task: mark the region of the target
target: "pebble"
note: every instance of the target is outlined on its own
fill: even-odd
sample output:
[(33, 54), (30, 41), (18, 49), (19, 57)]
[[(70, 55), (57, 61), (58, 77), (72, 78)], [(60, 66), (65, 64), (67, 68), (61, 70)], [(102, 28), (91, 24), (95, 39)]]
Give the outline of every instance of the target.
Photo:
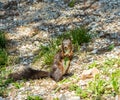
[(0, 100), (6, 100), (4, 98), (0, 97)]
[(59, 99), (62, 100), (67, 100), (66, 96), (64, 94), (60, 94)]
[(80, 100), (80, 97), (79, 96), (75, 96), (73, 97), (72, 97), (69, 99), (67, 100)]
[(71, 96), (73, 97), (62, 94), (60, 94), (59, 99), (60, 100), (80, 100), (80, 97), (78, 96)]

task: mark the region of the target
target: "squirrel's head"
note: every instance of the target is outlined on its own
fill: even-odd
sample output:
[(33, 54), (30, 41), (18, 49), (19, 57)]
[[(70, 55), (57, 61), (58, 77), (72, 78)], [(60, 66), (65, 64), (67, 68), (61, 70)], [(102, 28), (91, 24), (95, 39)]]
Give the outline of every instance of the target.
[(72, 43), (71, 39), (64, 39), (62, 42), (62, 50), (65, 54), (65, 55), (70, 53), (70, 52), (72, 48)]

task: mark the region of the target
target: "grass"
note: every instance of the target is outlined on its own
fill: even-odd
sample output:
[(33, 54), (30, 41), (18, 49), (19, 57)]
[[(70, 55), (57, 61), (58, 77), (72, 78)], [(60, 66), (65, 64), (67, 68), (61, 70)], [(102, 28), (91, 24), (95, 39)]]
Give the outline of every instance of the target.
[(3, 31), (0, 31), (0, 48), (2, 49), (6, 47), (6, 43), (5, 34)]
[(68, 4), (69, 7), (74, 7), (76, 0), (71, 0)]
[(9, 91), (6, 89), (8, 84), (12, 81), (10, 80), (4, 80), (2, 77), (0, 80), (0, 96), (5, 97), (6, 97)]
[(82, 27), (81, 28), (77, 28), (73, 30), (71, 30), (69, 34), (70, 34), (72, 38), (73, 44), (81, 45), (82, 43), (86, 43), (90, 42), (90, 41), (92, 37), (90, 36), (92, 36), (88, 31), (86, 28)]
[(120, 75), (120, 70), (114, 70), (116, 71), (111, 74), (111, 78), (110, 82), (111, 80), (111, 85), (115, 93), (115, 94), (119, 94), (120, 92), (120, 87), (119, 89), (120, 85), (119, 86), (120, 82), (120, 77), (119, 79)]
[(8, 71), (6, 67), (8, 64), (8, 55), (6, 49), (6, 42), (5, 33), (2, 31), (0, 31), (0, 96), (5, 97), (6, 97), (8, 93), (8, 89), (6, 89), (9, 83), (13, 82), (12, 81), (11, 79), (5, 79), (5, 76), (11, 72), (9, 71)]
[(47, 45), (41, 45), (40, 47), (40, 51), (39, 53), (35, 58), (33, 62), (34, 64), (38, 59), (42, 59), (40, 60), (44, 63), (41, 65), (45, 66), (44, 65), (50, 66), (52, 64), (54, 57), (54, 56), (59, 49), (60, 49), (59, 47), (63, 39), (67, 38), (71, 38), (73, 46), (74, 46), (74, 48), (76, 51), (79, 50), (81, 44), (83, 43), (87, 43), (91, 41), (92, 37), (92, 36), (85, 27), (80, 27), (82, 28), (76, 28), (70, 31), (69, 31), (57, 36), (58, 37), (52, 39), (52, 41), (51, 39)]
[(0, 65), (6, 65), (8, 60), (8, 56), (6, 51), (4, 50), (6, 49), (0, 49)]
[(8, 58), (7, 53), (5, 49), (6, 48), (6, 44), (5, 33), (2, 31), (0, 31), (0, 65), (4, 65), (8, 63), (7, 62)]
[(92, 93), (96, 96), (100, 96), (104, 93), (105, 89), (104, 91), (105, 87), (105, 84), (106, 86), (105, 82), (106, 81), (100, 78), (100, 75), (97, 75), (94, 80), (95, 81), (92, 81), (90, 82), (88, 87)]
[(69, 87), (70, 92), (71, 91), (75, 91), (75, 94), (83, 98), (87, 97), (87, 92), (84, 90), (79, 86), (75, 84), (71, 84)]
[(58, 39), (71, 38), (73, 44), (76, 44), (78, 46), (82, 44), (82, 43), (86, 43), (90, 42), (92, 38), (92, 34), (90, 33), (89, 33), (88, 29), (84, 27), (79, 27), (81, 28), (76, 28), (62, 34), (58, 36)]
[(27, 99), (25, 100), (44, 100), (39, 96), (27, 96)]
[(43, 67), (45, 65), (50, 66), (52, 64), (54, 57), (54, 56), (59, 49), (59, 46), (61, 42), (60, 40), (54, 39), (55, 40), (50, 40), (49, 44), (48, 42), (48, 45), (45, 46), (41, 45), (40, 47), (40, 51), (36, 58), (34, 59), (33, 63), (37, 61), (38, 59), (42, 59), (40, 60), (43, 61)]
[(108, 51), (109, 51), (113, 50), (115, 46), (113, 45), (115, 44), (112, 44), (108, 46)]
[[(88, 82), (86, 86), (83, 88), (82, 89), (79, 85), (75, 84), (71, 84), (69, 87), (69, 91), (75, 91), (76, 95), (80, 96), (82, 99), (89, 100), (89, 98), (91, 98), (90, 100), (104, 100), (104, 98), (108, 96), (109, 97), (115, 97), (115, 96), (120, 94), (120, 68), (119, 70), (120, 62), (120, 58), (116, 58), (112, 59), (108, 59), (104, 62), (99, 63), (95, 62), (92, 63), (89, 68), (97, 67), (101, 72), (101, 73), (96, 75), (92, 80)], [(106, 79), (107, 76), (107, 81)], [(107, 71), (106, 69), (107, 67)]]
[(15, 88), (19, 89), (24, 86), (24, 83), (16, 82), (15, 83), (14, 81), (13, 86), (15, 86)]
[[(4, 78), (9, 74), (10, 74), (10, 70), (8, 68), (7, 70), (7, 65), (13, 64), (13, 61), (16, 59), (12, 60), (14, 59), (9, 57), (7, 52), (6, 49), (6, 45), (7, 41), (5, 37), (5, 32), (1, 31), (0, 32), (0, 96), (5, 97), (6, 97), (9, 91), (9, 89), (7, 89), (8, 84), (13, 82), (13, 80)], [(14, 84), (16, 88), (20, 88), (20, 85), (16, 83), (14, 83)]]
[[(87, 29), (86, 29), (82, 27), (83, 28), (77, 28), (73, 30), (67, 32), (57, 37), (58, 38), (51, 39), (47, 45), (41, 45), (40, 47), (40, 51), (38, 55), (35, 59), (34, 61), (38, 60), (36, 59), (41, 59), (42, 62), (43, 60), (43, 65), (51, 66), (50, 65), (52, 64), (54, 57), (54, 55), (58, 52), (60, 48), (59, 47), (63, 39), (67, 38), (71, 38), (72, 41), (74, 46), (78, 47), (79, 46), (83, 43), (85, 43), (89, 42), (90, 38), (91, 38), (89, 34), (88, 33)], [(6, 44), (5, 33), (3, 32), (1, 32), (0, 39), (0, 48), (1, 46), (0, 53), (0, 64), (5, 67), (8, 63), (11, 63), (11, 65), (13, 61), (10, 60), (12, 59), (8, 59), (8, 56), (6, 51), (5, 50)], [(20, 84), (14, 83), (14, 84), (16, 88), (20, 88), (21, 86)], [(8, 85), (6, 83), (2, 82), (1, 84), (6, 85), (4, 84)], [(66, 82), (68, 80), (62, 80)], [(3, 81), (2, 79), (1, 77), (1, 81)], [(3, 70), (2, 70), (3, 72), (5, 71)], [(5, 88), (1, 89), (4, 91), (3, 89)]]
[[(69, 87), (69, 91), (74, 91), (76, 95), (80, 96), (81, 98), (86, 100), (90, 98), (92, 98), (92, 100), (104, 100), (104, 95), (112, 96), (115, 97), (115, 96), (120, 94), (120, 67), (119, 69), (120, 63), (120, 58), (116, 59), (108, 59), (104, 62), (99, 62), (101, 63), (94, 62), (87, 67), (89, 68), (93, 68), (95, 67), (99, 69), (100, 70), (100, 74), (95, 76), (86, 86), (87, 87), (83, 88), (77, 84), (73, 83), (73, 79), (78, 81), (81, 79), (73, 75), (72, 77), (63, 79), (62, 81), (58, 82), (58, 84), (61, 84), (70, 83)], [(71, 38), (74, 49), (78, 50), (77, 48), (83, 43), (88, 43), (91, 41), (92, 37), (92, 36), (88, 31), (86, 28), (82, 27), (81, 28), (77, 28), (62, 34), (63, 35), (58, 36), (55, 38), (49, 41), (50, 42), (46, 45), (41, 45), (40, 47), (40, 51), (38, 55), (34, 60), (35, 62), (37, 59), (41, 59), (43, 61), (43, 65), (48, 65), (49, 67), (52, 63), (54, 58), (54, 56), (60, 48), (59, 47), (63, 39), (67, 38)], [(4, 79), (5, 75), (11, 73), (6, 70), (6, 66), (8, 63), (8, 56), (6, 51), (5, 50), (6, 45), (6, 41), (4, 36), (2, 32), (2, 35), (0, 35), (0, 96), (5, 97), (9, 91), (6, 89), (9, 83), (12, 83), (12, 80), (8, 79)], [(41, 97), (37, 96), (29, 96), (28, 95), (27, 100), (43, 100)], [(13, 83), (14, 87), (18, 89), (22, 87), (23, 85), (24, 84), (17, 83)], [(110, 50), (114, 49), (114, 45), (110, 45), (108, 48), (108, 50)], [(55, 93), (59, 91), (60, 91), (61, 87), (59, 87), (55, 89)], [(107, 82), (105, 78), (106, 77), (108, 78)], [(55, 98), (55, 100), (59, 99), (57, 98)], [(14, 61), (10, 61), (11, 63)], [(20, 61), (15, 61), (18, 62)], [(76, 52), (78, 52), (77, 50)]]

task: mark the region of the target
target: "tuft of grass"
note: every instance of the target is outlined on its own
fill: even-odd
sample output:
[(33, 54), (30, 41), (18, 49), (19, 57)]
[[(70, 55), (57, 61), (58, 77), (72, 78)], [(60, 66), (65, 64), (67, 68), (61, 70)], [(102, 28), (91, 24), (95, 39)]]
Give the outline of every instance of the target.
[(98, 67), (97, 61), (96, 63), (95, 61), (89, 65), (88, 68), (93, 68)]
[(53, 100), (61, 100), (58, 98), (53, 98)]
[(0, 30), (0, 65), (6, 65), (7, 63), (8, 57), (7, 53), (5, 49), (6, 45), (5, 33), (4, 32)]
[(112, 44), (108, 46), (108, 50), (110, 51), (114, 49), (115, 45), (114, 47), (114, 44)]
[(8, 60), (8, 56), (6, 51), (4, 50), (6, 49), (0, 49), (0, 65), (6, 65)]
[(78, 87), (79, 89), (79, 86), (75, 84), (71, 84), (69, 87), (69, 90), (72, 91), (76, 91), (77, 89)]
[(82, 44), (82, 43), (86, 43), (90, 42), (92, 38), (92, 34), (90, 33), (89, 33), (88, 29), (87, 29), (84, 27), (78, 27), (80, 28), (76, 28), (67, 32), (64, 33), (58, 36), (58, 40), (59, 39), (71, 38), (73, 44), (78, 46)]
[[(119, 70), (120, 62), (120, 58), (115, 58), (113, 59), (108, 59), (104, 62), (99, 63), (95, 62), (94, 62), (88, 67), (91, 68), (96, 67), (100, 69), (101, 69), (101, 74), (98, 74), (90, 81), (88, 83), (85, 87), (81, 88), (79, 85), (75, 84), (70, 84), (68, 89), (70, 90), (68, 91), (74, 91), (76, 94), (77, 95), (81, 97), (82, 99), (89, 100), (89, 97), (92, 100), (104, 100), (107, 96), (110, 97), (115, 97), (115, 96), (120, 94), (120, 68)], [(107, 82), (106, 80), (107, 78)]]
[(76, 0), (71, 0), (68, 4), (69, 7), (74, 7)]
[[(8, 84), (12, 82), (12, 80), (10, 79), (3, 79), (5, 78), (1, 76), (4, 76), (0, 74), (1, 75), (0, 78), (0, 96), (5, 97), (8, 95), (9, 90), (7, 88)], [(5, 73), (5, 69), (3, 72), (3, 68), (1, 73)]]
[(83, 27), (79, 28), (77, 28), (73, 30), (70, 31), (71, 36), (72, 38), (73, 44), (81, 45), (82, 43), (86, 43), (90, 42), (91, 38), (91, 34), (87, 32), (89, 31), (85, 28)]
[(89, 31), (87, 31), (89, 30), (84, 27), (78, 27), (80, 28), (76, 28), (67, 32), (64, 33), (58, 36), (57, 38), (62, 40), (66, 38), (71, 38), (73, 46), (75, 47), (73, 48), (79, 50), (80, 45), (83, 43), (87, 43), (91, 41), (93, 36)]
[(36, 61), (38, 60), (36, 59), (41, 59), (43, 61), (43, 65), (49, 65), (47, 66), (51, 65), (54, 59), (54, 55), (58, 52), (60, 43), (61, 41), (57, 39), (53, 39), (55, 40), (50, 40), (49, 44), (47, 45), (41, 45), (40, 47), (40, 51), (38, 55), (34, 60), (33, 63)]
[(10, 79), (5, 79), (6, 75), (9, 74), (10, 71), (7, 70), (6, 65), (8, 65), (8, 55), (6, 49), (6, 42), (5, 33), (4, 32), (0, 30), (0, 96), (5, 97), (6, 97), (8, 93), (8, 89), (7, 88), (8, 84), (12, 82), (12, 80)]
[(25, 100), (44, 100), (39, 96), (27, 96), (27, 99)]
[(0, 48), (2, 49), (6, 47), (6, 43), (5, 34), (3, 31), (0, 31)]
[(119, 81), (120, 78), (119, 79), (120, 76), (120, 70), (114, 70), (116, 71), (112, 73), (111, 76), (111, 80), (110, 81), (112, 82), (110, 82), (113, 89), (114, 89), (114, 93), (115, 95), (120, 93), (120, 87), (119, 89), (120, 85), (119, 86), (120, 82), (120, 79)]
[(41, 45), (40, 47), (40, 51), (36, 58), (34, 59), (33, 63), (35, 63), (38, 59), (42, 59), (40, 60), (44, 63), (41, 65), (45, 65), (50, 66), (52, 63), (54, 59), (54, 55), (58, 52), (60, 48), (59, 47), (61, 44), (62, 40), (66, 39), (67, 38), (71, 38), (73, 46), (74, 46), (73, 48), (77, 50), (79, 50), (79, 48), (82, 43), (86, 43), (90, 42), (91, 38), (92, 40), (92, 35), (90, 34), (86, 28), (82, 27), (78, 28), (76, 28), (72, 30), (69, 31), (57, 36), (57, 37), (49, 41), (50, 42), (46, 45)]
[(10, 73), (10, 70), (7, 70), (6, 65), (0, 65), (0, 96), (5, 97), (8, 95), (9, 90), (7, 88), (8, 84), (13, 82), (13, 80), (12, 79), (8, 79), (4, 78)]
[(76, 95), (81, 96), (79, 97), (83, 98), (87, 97), (88, 93), (79, 86), (75, 84), (71, 84), (69, 87), (70, 92), (71, 91), (75, 91)]
[(101, 79), (100, 76), (101, 75), (96, 75), (95, 78), (95, 80), (90, 82), (89, 85), (89, 87), (88, 87), (95, 96), (100, 96), (104, 93), (105, 89), (105, 84), (106, 86), (105, 82), (106, 84), (105, 80)]
[(16, 87), (14, 88), (21, 89), (19, 88), (23, 87), (24, 84), (23, 83), (15, 82), (12, 84)]

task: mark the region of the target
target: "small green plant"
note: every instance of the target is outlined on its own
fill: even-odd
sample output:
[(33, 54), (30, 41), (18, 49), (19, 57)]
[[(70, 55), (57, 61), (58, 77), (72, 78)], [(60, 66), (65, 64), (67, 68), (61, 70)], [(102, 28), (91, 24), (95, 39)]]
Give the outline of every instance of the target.
[(114, 44), (112, 44), (108, 46), (108, 50), (110, 51), (114, 49), (115, 45), (114, 47)]
[(120, 77), (119, 79), (120, 75), (120, 70), (116, 70), (116, 71), (112, 73), (111, 78), (111, 83), (113, 90), (114, 88), (115, 94), (119, 94), (120, 93), (119, 88), (120, 90), (119, 86), (120, 88), (119, 81)]
[[(120, 60), (120, 59), (109, 59), (105, 60), (106, 61), (102, 64), (100, 65), (102, 66), (100, 66), (103, 72), (102, 74), (104, 74), (110, 76), (111, 74), (109, 70), (111, 70), (113, 67), (115, 70), (114, 65), (115, 65), (119, 64)], [(117, 70), (117, 69), (116, 68), (116, 70)]]
[(73, 44), (78, 44), (79, 45), (83, 43), (87, 43), (90, 42), (91, 38), (91, 34), (87, 32), (89, 31), (85, 28), (83, 27), (80, 28), (77, 28), (73, 30), (70, 31), (70, 33), (72, 37)]
[(69, 90), (72, 91), (76, 91), (77, 89), (78, 87), (79, 89), (79, 86), (75, 84), (71, 84), (69, 87)]
[(40, 58), (41, 60), (40, 59), (41, 63), (44, 67), (44, 65), (48, 67), (53, 63), (54, 57), (56, 53), (60, 50), (59, 46), (61, 45), (62, 41), (63, 40), (67, 38), (70, 38), (72, 41), (73, 46), (74, 50), (79, 50), (80, 44), (89, 42), (91, 39), (91, 34), (89, 34), (87, 29), (83, 27), (79, 28), (77, 28), (62, 34), (57, 36), (56, 38), (52, 38), (47, 45), (41, 45), (40, 47), (40, 51), (38, 55), (37, 55), (33, 61), (33, 64), (38, 61), (39, 61)]
[(104, 93), (105, 89), (105, 84), (106, 86), (105, 80), (99, 78), (101, 77), (98, 75), (96, 75), (95, 78), (95, 80), (90, 82), (89, 85), (89, 90), (92, 91), (90, 92), (94, 94), (94, 96), (97, 96), (95, 97), (100, 96)]
[(44, 100), (39, 96), (27, 96), (27, 100)]
[(87, 97), (88, 93), (86, 90), (84, 90), (79, 86), (75, 84), (71, 84), (69, 87), (70, 92), (71, 91), (75, 91), (76, 95), (81, 96), (79, 97), (83, 98)]
[(74, 46), (78, 46), (77, 47), (81, 45), (82, 43), (86, 43), (90, 42), (92, 38), (92, 34), (88, 32), (88, 30), (84, 27), (79, 27), (81, 28), (76, 28), (65, 33), (59, 36), (60, 39), (69, 38), (71, 38), (72, 42), (74, 45)]
[(19, 88), (23, 87), (23, 84), (18, 82), (14, 82), (13, 84), (17, 89), (21, 89)]
[(92, 68), (93, 68), (98, 66), (97, 62), (94, 62), (92, 63), (87, 67)]
[(69, 7), (74, 7), (76, 0), (71, 0), (68, 4)]
[(48, 44), (48, 45), (43, 46), (42, 44), (40, 47), (40, 51), (38, 55), (34, 60), (33, 63), (39, 59), (41, 59), (43, 61), (43, 65), (48, 65), (49, 67), (52, 63), (54, 58), (54, 56), (56, 53), (57, 51), (58, 53), (59, 47), (61, 40), (55, 39), (56, 40), (51, 40)]
[(0, 49), (0, 65), (4, 65), (7, 64), (8, 57), (7, 53), (4, 49)]
[(81, 28), (76, 28), (67, 32), (62, 34), (58, 36), (58, 39), (64, 40), (62, 39), (67, 38), (71, 38), (72, 42), (72, 44), (74, 45), (74, 49), (75, 47), (78, 51), (80, 46), (82, 43), (87, 43), (91, 41), (92, 37), (93, 36), (95, 36), (88, 32), (88, 30), (84, 27), (79, 27)]
[(5, 97), (6, 97), (9, 91), (7, 88), (8, 84), (13, 82), (13, 80), (4, 78), (10, 73), (10, 70), (7, 70), (6, 65), (2, 65), (4, 64), (3, 62), (0, 66), (0, 96)]
[(5, 97), (7, 96), (8, 92), (6, 89), (6, 87), (0, 87), (0, 96)]
[(5, 48), (6, 44), (5, 33), (4, 32), (0, 30), (0, 47), (1, 49)]
[(0, 65), (4, 65), (8, 63), (7, 62), (8, 58), (7, 53), (5, 49), (6, 45), (5, 33), (4, 32), (0, 30)]
[[(7, 96), (8, 92), (9, 92), (7, 88), (8, 84), (12, 82), (12, 80), (10, 79), (6, 79), (5, 81), (4, 77), (1, 77), (0, 75), (0, 96), (5, 97)], [(3, 70), (2, 71), (3, 73)], [(3, 76), (3, 75), (2, 74), (2, 76)]]
[(53, 98), (53, 100), (61, 100), (58, 98)]
[(51, 65), (54, 59), (54, 56), (59, 49), (60, 42), (59, 44), (60, 41), (57, 40), (53, 40), (49, 42), (51, 43), (47, 46), (46, 47), (42, 46), (41, 47), (41, 52), (40, 53), (42, 54), (39, 54), (44, 56), (43, 60), (45, 65)]
[(107, 59), (104, 63), (104, 65), (110, 66), (111, 67), (115, 64), (115, 60), (113, 59)]

